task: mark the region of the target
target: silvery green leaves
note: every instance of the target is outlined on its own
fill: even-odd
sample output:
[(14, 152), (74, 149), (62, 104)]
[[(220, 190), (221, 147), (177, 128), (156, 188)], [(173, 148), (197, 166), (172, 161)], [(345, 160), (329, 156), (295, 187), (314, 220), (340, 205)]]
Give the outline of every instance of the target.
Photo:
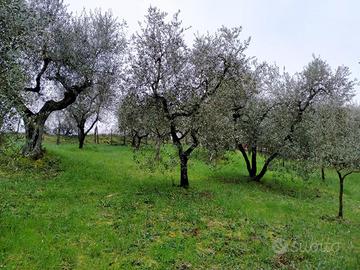
[[(315, 57), (304, 69), (303, 71), (292, 76), (286, 73), (280, 73), (277, 67), (255, 61), (248, 63), (242, 74), (238, 74), (234, 79), (228, 81), (221, 89), (215, 99), (207, 104), (207, 127), (208, 131), (204, 137), (204, 145), (212, 152), (218, 153), (225, 150), (232, 149), (233, 144), (243, 155), (250, 177), (255, 180), (260, 181), (265, 174), (270, 163), (277, 157), (295, 160), (303, 160), (309, 157), (309, 143), (304, 143), (312, 137), (304, 134), (301, 130), (308, 128), (308, 115), (312, 115), (315, 109), (322, 104), (329, 102), (340, 105), (346, 103), (352, 95), (354, 82), (349, 79), (348, 68), (340, 67), (333, 72), (325, 61)], [(257, 165), (257, 157), (259, 153), (266, 156), (265, 162), (260, 171)], [(214, 112), (211, 116), (210, 109)], [(220, 106), (219, 111), (216, 106)]]
[[(23, 77), (22, 85), (16, 84), (16, 79), (2, 93), (11, 104), (23, 116), (26, 132), (26, 144), (23, 150), (24, 155), (35, 158), (40, 157), (42, 153), (41, 140), (45, 122), (51, 113), (65, 108), (74, 102), (79, 94), (90, 88), (98, 88), (105, 83), (113, 82), (118, 70), (120, 56), (125, 47), (126, 43), (123, 33), (123, 25), (118, 23), (111, 14), (98, 11), (88, 13), (84, 12), (77, 16), (70, 14), (61, 0), (49, 0), (45, 1), (33, 0), (13, 2), (21, 8), (15, 7), (12, 11), (14, 18), (21, 18), (13, 22), (6, 35), (16, 37), (9, 40), (14, 40), (13, 46), (16, 50), (16, 55), (11, 60), (16, 64), (18, 73)], [(11, 22), (10, 17), (4, 22)], [(16, 74), (12, 70), (11, 75)], [(8, 9), (13, 6), (12, 2)], [(23, 12), (27, 16), (22, 16)]]
[[(146, 116), (153, 115), (152, 119), (157, 119), (158, 121), (146, 121), (147, 125), (151, 122), (152, 130), (159, 126), (159, 122), (167, 124), (162, 128), (168, 130), (163, 134), (170, 134), (173, 142), (178, 152), (182, 168), (180, 185), (186, 188), (189, 184), (187, 177), (187, 162), (192, 152), (199, 144), (199, 136), (204, 124), (201, 117), (203, 104), (210, 101), (217, 91), (229, 81), (242, 72), (246, 59), (243, 53), (249, 41), (242, 41), (240, 36), (241, 28), (230, 29), (223, 27), (213, 35), (197, 36), (192, 47), (186, 45), (184, 39), (184, 29), (177, 13), (169, 20), (167, 14), (155, 8), (150, 7), (144, 23), (140, 24), (141, 29), (133, 37), (130, 44), (130, 61), (128, 73), (124, 80), (122, 87), (128, 95), (134, 95), (141, 105), (138, 110), (143, 111), (144, 105), (151, 103), (156, 109), (148, 110)], [(188, 143), (184, 143), (185, 139)]]

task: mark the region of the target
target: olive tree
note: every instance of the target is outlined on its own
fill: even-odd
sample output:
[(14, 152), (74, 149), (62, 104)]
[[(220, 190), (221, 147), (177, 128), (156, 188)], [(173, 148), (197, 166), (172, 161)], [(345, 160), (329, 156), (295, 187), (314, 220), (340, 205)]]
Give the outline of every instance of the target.
[(344, 182), (346, 177), (353, 173), (360, 173), (360, 146), (359, 142), (360, 134), (360, 108), (355, 106), (345, 106), (337, 100), (318, 105), (308, 120), (308, 124), (303, 128), (303, 133), (307, 139), (302, 141), (307, 143), (300, 144), (304, 152), (306, 151), (305, 159), (313, 164), (320, 164), (325, 167), (333, 168), (337, 172), (339, 183), (339, 204), (338, 217), (343, 218), (343, 200)]
[(112, 88), (110, 84), (111, 79), (110, 78), (103, 84), (98, 84), (91, 87), (80, 93), (75, 102), (66, 109), (66, 113), (73, 121), (77, 126), (73, 128), (77, 131), (79, 143), (79, 149), (83, 148), (85, 139), (88, 134), (93, 128), (98, 121), (101, 120), (101, 115), (107, 107), (111, 105), (113, 93)]
[[(202, 104), (207, 100), (218, 90), (231, 74), (233, 69), (239, 68), (245, 60), (243, 52), (248, 45), (248, 41), (243, 42), (240, 38), (241, 28), (228, 29), (224, 27), (213, 35), (196, 36), (192, 49), (188, 48), (184, 40), (184, 30), (178, 17), (178, 12), (173, 16), (172, 20), (166, 21), (167, 14), (155, 8), (149, 8), (145, 23), (141, 25), (141, 30), (133, 36), (132, 41), (133, 54), (131, 56), (131, 66), (129, 76), (126, 81), (127, 89), (134, 89), (138, 95), (150, 97), (165, 117), (173, 143), (177, 150), (180, 163), (180, 187), (189, 187), (188, 172), (188, 161), (192, 152), (198, 147), (199, 143), (198, 135), (200, 122), (198, 118)], [(191, 136), (191, 142), (189, 146), (184, 145), (185, 136)]]
[(118, 112), (118, 117), (119, 129), (125, 133), (130, 135), (132, 139), (132, 147), (139, 149), (142, 138), (152, 137), (155, 141), (156, 150), (155, 155), (155, 160), (160, 161), (161, 157), (160, 155), (161, 147), (165, 139), (170, 135), (169, 133), (167, 120), (162, 111), (153, 99), (146, 96), (142, 97), (137, 95), (134, 91), (129, 91), (123, 98), (120, 104)]
[(8, 115), (13, 113), (13, 102), (12, 91), (15, 91), (23, 86), (24, 79), (20, 64), (17, 60), (20, 55), (24, 42), (26, 36), (30, 30), (26, 22), (28, 16), (28, 12), (26, 8), (25, 1), (21, 0), (4, 0), (0, 2), (0, 84), (0, 129), (2, 128)]
[(52, 134), (56, 135), (57, 139), (56, 140), (56, 144), (60, 144), (61, 142), (61, 136), (72, 136), (78, 133), (77, 132), (76, 124), (73, 118), (71, 118), (65, 110), (61, 110), (63, 111), (56, 111), (51, 114), (46, 122), (46, 127), (50, 134)]
[[(303, 71), (293, 76), (286, 74), (280, 76), (275, 72), (270, 72), (275, 76), (264, 75), (271, 80), (266, 85), (272, 87), (266, 87), (262, 100), (257, 99), (248, 103), (251, 108), (245, 113), (246, 117), (241, 120), (242, 125), (241, 132), (246, 131), (249, 140), (246, 142), (250, 147), (252, 155), (252, 165), (249, 171), (250, 176), (256, 181), (260, 181), (267, 171), (269, 165), (276, 158), (281, 156), (285, 158), (290, 157), (294, 157), (295, 152), (292, 147), (297, 130), (301, 125), (304, 120), (304, 116), (307, 112), (311, 111), (314, 106), (329, 97), (336, 96), (338, 100), (346, 100), (352, 91), (354, 82), (349, 79), (349, 70), (345, 67), (338, 67), (334, 72), (327, 63), (319, 58), (315, 57), (303, 70)], [(265, 155), (265, 160), (259, 172), (256, 171), (256, 153), (252, 149), (260, 147)], [(240, 149), (246, 161), (247, 159), (243, 149)], [(249, 168), (249, 160), (247, 164)]]
[(236, 148), (240, 151), (244, 159), (249, 176), (251, 179), (262, 178), (258, 171), (258, 152), (266, 154), (269, 145), (273, 145), (274, 141), (271, 139), (277, 131), (271, 130), (274, 128), (273, 117), (279, 103), (276, 96), (283, 84), (282, 78), (277, 67), (269, 65), (265, 63), (258, 64), (254, 61), (253, 68), (248, 72), (248, 76), (244, 79), (242, 88), (247, 90), (242, 100), (238, 100), (232, 99), (232, 107), (230, 107), (232, 112), (234, 127), (234, 136)]
[(118, 117), (119, 129), (124, 132), (125, 136), (130, 135), (132, 139), (132, 145), (135, 149), (139, 149), (141, 144), (141, 140), (149, 135), (149, 126), (147, 121), (149, 113), (148, 115), (147, 109), (149, 108), (147, 100), (142, 99), (133, 92), (130, 92), (122, 98), (118, 111)]
[(42, 156), (42, 137), (46, 120), (52, 112), (61, 110), (73, 103), (81, 92), (100, 83), (102, 79), (113, 72), (113, 66), (116, 61), (117, 55), (122, 48), (119, 44), (123, 44), (123, 37), (119, 31), (119, 25), (109, 13), (96, 12), (88, 14), (84, 12), (78, 17), (70, 16), (61, 0), (48, 0), (44, 1), (34, 0), (28, 0), (25, 4), (28, 15), (26, 22), (32, 32), (25, 36), (24, 45), (19, 54), (17, 61), (21, 66), (21, 70), (25, 77), (25, 86), (18, 89), (9, 89), (6, 94), (7, 98), (12, 100), (16, 108), (22, 116), (24, 121), (26, 142), (23, 148), (23, 155), (36, 159)]

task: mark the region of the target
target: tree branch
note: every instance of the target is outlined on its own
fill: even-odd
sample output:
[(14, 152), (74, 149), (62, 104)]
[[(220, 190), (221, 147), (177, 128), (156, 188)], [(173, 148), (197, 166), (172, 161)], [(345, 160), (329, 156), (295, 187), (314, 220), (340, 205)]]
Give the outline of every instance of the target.
[(43, 75), (46, 71), (51, 61), (51, 59), (49, 58), (44, 58), (43, 61), (43, 65), (40, 71), (37, 75), (35, 80), (36, 82), (36, 86), (32, 88), (30, 87), (25, 88), (24, 90), (30, 92), (39, 93), (41, 89), (41, 79)]
[(193, 141), (191, 145), (184, 153), (186, 156), (189, 156), (196, 147), (198, 146), (199, 142), (196, 135), (197, 131), (197, 130), (192, 129), (190, 133), (192, 138), (192, 142)]
[(99, 115), (98, 113), (95, 119), (91, 125), (88, 129), (89, 130), (85, 131), (85, 135), (87, 135), (98, 121), (99, 119)]
[(46, 102), (40, 110), (39, 113), (50, 113), (54, 111), (61, 110), (65, 108), (76, 100), (76, 97), (84, 90), (92, 85), (92, 81), (87, 80), (80, 85), (75, 85), (69, 88), (65, 91), (63, 99), (59, 101), (50, 100)]

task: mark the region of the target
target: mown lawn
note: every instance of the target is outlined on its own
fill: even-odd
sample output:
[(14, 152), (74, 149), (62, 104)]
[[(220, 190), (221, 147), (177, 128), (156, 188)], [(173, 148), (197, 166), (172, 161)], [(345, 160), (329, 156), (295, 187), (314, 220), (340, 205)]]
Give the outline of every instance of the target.
[[(40, 172), (9, 170), (9, 167), (0, 169), (0, 269), (315, 269), (360, 269), (360, 175), (353, 175), (345, 181), (345, 220), (336, 220), (338, 183), (334, 173), (328, 173), (325, 185), (314, 177), (306, 182), (295, 179), (289, 174), (270, 173), (262, 185), (247, 181), (240, 157), (236, 154), (229, 155), (218, 167), (214, 168), (197, 159), (198, 153), (190, 163), (190, 189), (186, 190), (173, 186), (173, 182), (177, 182), (177, 171), (175, 167), (169, 172), (164, 173), (156, 169), (152, 170), (134, 154), (131, 148), (122, 146), (88, 145), (81, 151), (73, 144), (57, 145), (47, 144), (49, 158), (36, 163)], [(60, 159), (60, 163), (47, 164), (54, 158)], [(44, 168), (52, 169), (44, 173)]]

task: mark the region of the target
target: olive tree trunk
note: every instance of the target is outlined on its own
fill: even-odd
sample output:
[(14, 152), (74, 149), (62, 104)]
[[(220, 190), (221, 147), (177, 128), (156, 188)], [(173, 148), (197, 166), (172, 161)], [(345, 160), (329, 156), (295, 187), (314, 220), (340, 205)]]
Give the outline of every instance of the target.
[(250, 178), (254, 178), (256, 176), (257, 172), (257, 148), (256, 144), (252, 144), (250, 150), (251, 157), (251, 161), (250, 161), (248, 153), (247, 153), (245, 148), (241, 145), (243, 144), (239, 144), (238, 147), (238, 148), (242, 154), (245, 161), (247, 170)]
[(267, 157), (261, 170), (256, 176), (254, 176), (253, 180), (257, 182), (260, 182), (262, 178), (263, 178), (266, 173), (268, 169), (268, 167), (273, 160), (279, 155), (277, 152), (274, 152), (274, 153)]
[[(82, 149), (84, 145), (86, 137), (93, 127), (94, 127), (98, 120), (98, 115), (87, 130), (85, 130), (86, 117), (82, 117), (81, 119), (76, 119), (77, 123), (78, 131), (79, 149)], [(95, 140), (98, 136), (98, 133), (97, 126), (94, 133), (96, 134), (95, 136)], [(96, 141), (95, 142), (96, 144)]]
[(61, 133), (60, 124), (57, 129), (57, 135), (56, 144), (59, 145), (60, 145), (61, 135)]
[(339, 218), (343, 218), (343, 202), (344, 184), (345, 178), (349, 175), (355, 172), (356, 173), (360, 173), (360, 171), (353, 170), (353, 171), (344, 172), (342, 173), (341, 169), (335, 168), (338, 175), (339, 181), (339, 205), (338, 216)]
[(321, 168), (321, 177), (322, 181), (325, 181), (325, 170), (323, 165)]
[(199, 144), (199, 142), (196, 135), (196, 131), (195, 130), (191, 130), (191, 134), (192, 142), (190, 146), (185, 150), (181, 141), (186, 135), (179, 136), (176, 130), (176, 127), (174, 123), (171, 123), (171, 136), (174, 144), (178, 150), (178, 154), (180, 162), (180, 187), (187, 188), (189, 187), (188, 170), (188, 161), (191, 154), (197, 147)]
[(343, 199), (344, 185), (344, 181), (346, 174), (344, 177), (341, 173), (340, 170), (337, 170), (337, 172), (339, 179), (339, 205), (338, 216), (339, 218), (343, 218)]
[(188, 188), (189, 187), (188, 172), (188, 156), (184, 153), (180, 154), (179, 153), (180, 163), (180, 187)]
[(338, 216), (339, 218), (343, 218), (343, 199), (344, 183), (344, 178), (340, 177), (339, 180), (339, 207)]
[(259, 183), (266, 173), (268, 169), (269, 164), (279, 155), (275, 152), (266, 159), (259, 173), (258, 174), (257, 165), (257, 145), (253, 144), (250, 149), (251, 156), (251, 160), (250, 161), (249, 155), (246, 151), (246, 150), (242, 144), (238, 144), (238, 148), (242, 155), (245, 161), (246, 166), (250, 179), (255, 181)]
[(45, 123), (48, 116), (47, 114), (35, 114), (37, 115), (27, 116), (24, 117), (25, 131), (25, 144), (23, 147), (22, 152), (24, 156), (34, 159), (40, 159), (43, 155), (42, 143)]
[(134, 148), (136, 148), (137, 142), (136, 143), (137, 139), (137, 136), (135, 135), (133, 135), (132, 138), (131, 146)]
[(79, 149), (83, 149), (84, 144), (86, 135), (85, 136), (85, 132), (84, 129), (80, 129), (79, 127), (78, 135), (79, 145)]

